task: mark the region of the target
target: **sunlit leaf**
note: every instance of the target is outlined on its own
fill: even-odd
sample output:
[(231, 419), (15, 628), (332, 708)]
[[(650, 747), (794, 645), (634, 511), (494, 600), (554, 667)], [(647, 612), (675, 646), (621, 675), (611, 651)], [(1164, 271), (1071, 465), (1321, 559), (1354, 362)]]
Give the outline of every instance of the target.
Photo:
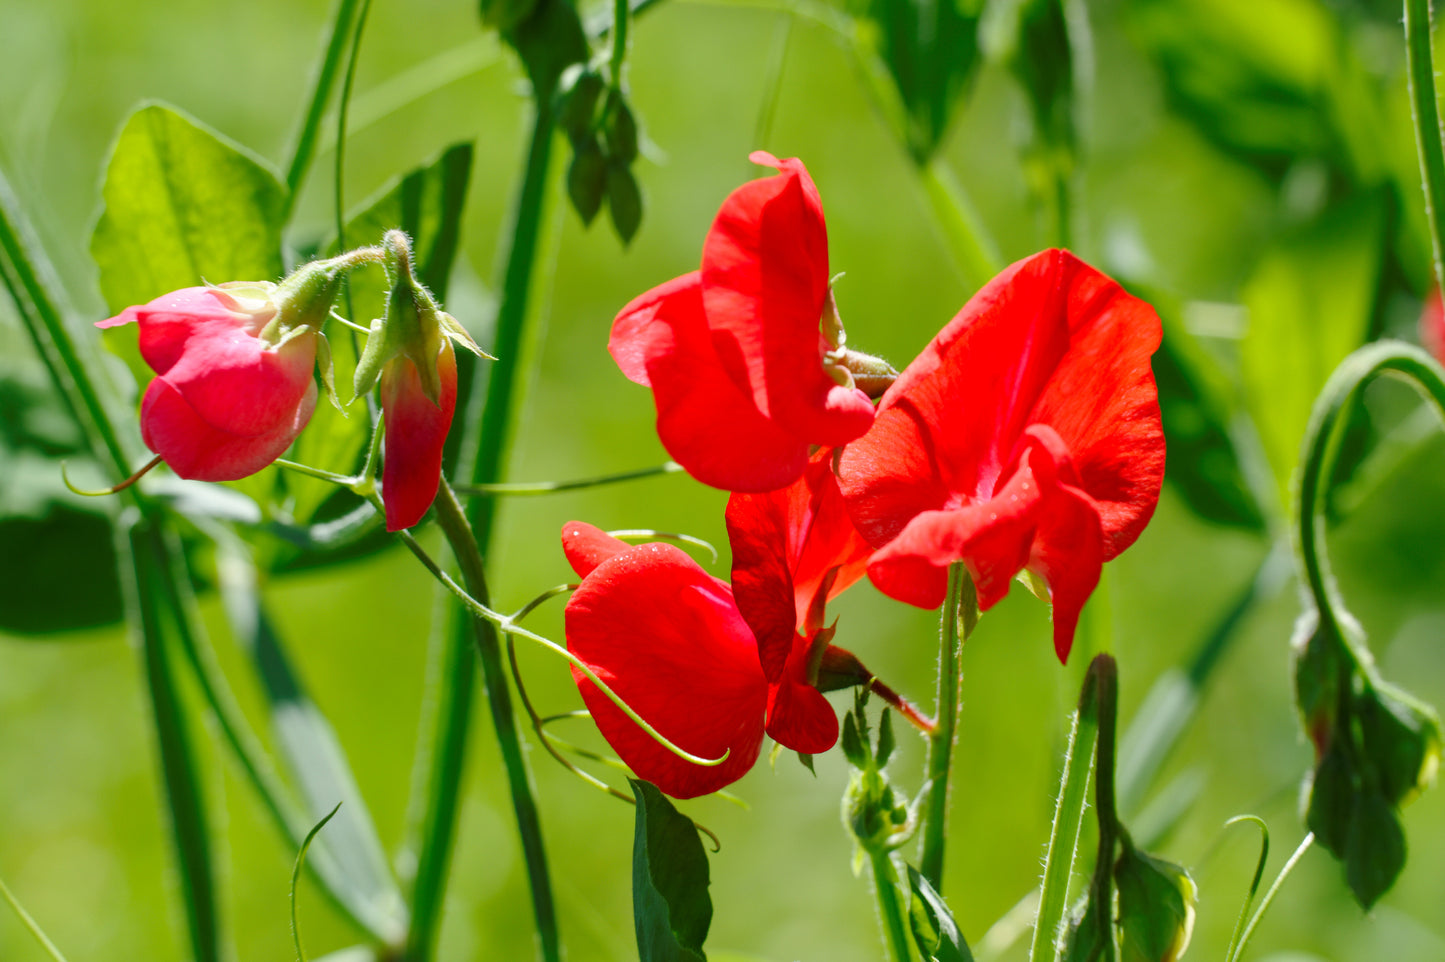
[(700, 962), (705, 959), (702, 947), (712, 918), (712, 905), (708, 894), (709, 874), (706, 854), (692, 821), (679, 813), (653, 784), (632, 778), (631, 783), (637, 803), (633, 861), (633, 887), (634, 915), (640, 962)]

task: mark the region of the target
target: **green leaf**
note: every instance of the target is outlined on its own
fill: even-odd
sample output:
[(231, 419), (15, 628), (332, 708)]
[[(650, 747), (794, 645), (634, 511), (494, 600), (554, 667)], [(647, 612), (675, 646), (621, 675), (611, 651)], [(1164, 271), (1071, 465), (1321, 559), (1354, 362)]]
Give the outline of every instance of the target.
[(567, 188), (570, 201), (585, 225), (589, 225), (600, 210), (607, 186), (607, 162), (594, 136), (575, 150), (567, 175)]
[(892, 713), (885, 707), (880, 716), (879, 729), (875, 757), (880, 768), (886, 765), (896, 746), (896, 741), (892, 725)]
[(1327, 7), (1307, 0), (1145, 0), (1127, 7), (1135, 35), (1162, 67), (1171, 105), (1219, 145), (1279, 177), (1300, 157), (1322, 157), (1357, 183), (1369, 183), (1380, 172), (1383, 137), (1377, 127), (1381, 109), (1372, 79), (1342, 26), (1344, 21)]
[(642, 216), (642, 199), (638, 185), (629, 167), (618, 161), (610, 161), (607, 166), (606, 187), (609, 210), (615, 231), (624, 244), (629, 244), (639, 227)]
[[(111, 623), (122, 617), (121, 589), (117, 578), (111, 523), (101, 515), (53, 502), (41, 518), (9, 517), (0, 518), (0, 542), (10, 563), (0, 584), (0, 631), (28, 634), (60, 632)], [(13, 481), (17, 462), (4, 457), (5, 471)], [(54, 462), (38, 461), (57, 472)]]
[(712, 918), (712, 905), (708, 895), (709, 873), (705, 851), (691, 820), (680, 814), (655, 786), (645, 781), (630, 779), (637, 803), (633, 863), (634, 915), (640, 962), (702, 962), (705, 958), (702, 947)]
[(967, 944), (961, 935), (955, 920), (940, 896), (914, 866), (910, 864), (907, 868), (911, 894), (909, 905), (909, 921), (915, 942), (926, 962), (972, 962), (973, 957)]
[(1366, 340), (1376, 296), (1384, 227), (1383, 196), (1369, 192), (1333, 208), (1302, 232), (1296, 232), (1265, 254), (1242, 295), (1250, 316), (1249, 328), (1241, 346), (1241, 365), (1247, 400), (1280, 492), (1281, 504), (1290, 504), (1289, 485), (1314, 400), (1341, 361)]
[(282, 272), (280, 237), (287, 193), (269, 166), (240, 146), (169, 107), (153, 103), (131, 114), (113, 149), (102, 188), (104, 209), (92, 236), (91, 252), (99, 268), (100, 290), (114, 313), (179, 288), (237, 280), (277, 280)]
[(403, 929), (404, 899), (388, 868), (385, 851), (343, 749), (329, 721), (309, 695), (291, 663), (286, 646), (268, 616), (258, 589), (256, 568), (240, 546), (217, 541), (217, 579), (236, 641), (249, 654), (261, 683), (277, 747), (304, 802), (306, 819), (315, 819), (329, 811), (330, 828), (310, 864), (326, 890), (373, 931), (399, 936)]
[(859, 17), (860, 40), (885, 66), (903, 106), (905, 118), (904, 144), (917, 164), (924, 165), (943, 141), (979, 63), (978, 25), (981, 2), (951, 1), (922, 5), (911, 0), (855, 0), (849, 5)]
[(1390, 888), (1404, 867), (1406, 852), (1404, 833), (1395, 807), (1378, 792), (1366, 790), (1356, 793), (1343, 853), (1347, 881), (1360, 906), (1367, 910)]

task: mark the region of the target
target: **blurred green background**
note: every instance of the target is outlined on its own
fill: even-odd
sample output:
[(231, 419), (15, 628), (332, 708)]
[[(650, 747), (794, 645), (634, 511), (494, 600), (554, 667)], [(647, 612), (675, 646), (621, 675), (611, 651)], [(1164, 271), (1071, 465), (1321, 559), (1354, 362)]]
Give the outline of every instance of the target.
[[(1312, 397), (1333, 362), (1326, 347), (1384, 333), (1410, 337), (1428, 279), (1428, 250), (1404, 84), (1399, 8), (1360, 0), (1106, 0), (1088, 5), (1095, 83), (1082, 115), (1073, 246), (1084, 258), (1155, 295), (1181, 353), (1200, 352), (1220, 400), (1214, 415), (1245, 450), (1270, 517)], [(636, 22), (629, 70), (633, 102), (651, 145), (635, 168), (647, 203), (641, 232), (625, 250), (601, 218), (588, 230), (554, 190), (537, 293), (546, 328), (519, 422), (512, 479), (567, 479), (661, 462), (649, 393), (623, 380), (604, 350), (611, 317), (633, 295), (696, 266), (706, 226), (728, 191), (758, 172), (745, 158), (755, 147), (805, 159), (822, 195), (849, 343), (905, 364), (973, 291), (953, 262), (917, 169), (876, 109), (849, 47), (805, 7), (666, 0)], [(120, 623), (103, 543), (81, 505), (60, 486), (54, 458), (74, 444), (6, 301), (0, 303), (0, 531), (0, 874), (72, 960), (181, 957), (184, 938), (137, 653)], [(87, 250), (106, 153), (126, 114), (143, 98), (170, 102), (279, 164), (305, 94), (328, 10), (317, 0), (238, 4), (0, 0), (0, 159), (53, 257), (79, 316), (105, 317)], [(476, 160), (449, 309), (487, 344), (498, 246), (524, 150), (526, 103), (516, 63), (465, 2), (376, 0), (361, 54), (344, 182), (349, 207), (456, 141), (476, 141)], [(976, 952), (986, 929), (1038, 883), (1069, 710), (1091, 650), (1061, 669), (1051, 654), (1046, 607), (1019, 589), (985, 618), (964, 652), (964, 690), (945, 892)], [(343, 565), (276, 575), (266, 586), (276, 619), (317, 701), (334, 723), (401, 878), (413, 868), (404, 848), (437, 590), (409, 554), (394, 548)], [(1310, 757), (1291, 710), (1288, 639), (1299, 602), (1287, 584), (1250, 613), (1206, 689), (1199, 714), (1162, 775), (1198, 795), (1157, 852), (1193, 868), (1203, 893), (1191, 958), (1221, 957), (1257, 854), (1252, 832), (1220, 826), (1240, 811), (1265, 816), (1274, 832), (1271, 874), (1301, 837), (1296, 790)], [(715, 959), (871, 960), (883, 953), (867, 881), (854, 878), (838, 808), (847, 770), (837, 751), (819, 758), (816, 778), (785, 754), (735, 786), (749, 808), (710, 798), (682, 806), (723, 838), (711, 861), (715, 915), (708, 946)], [(1445, 704), (1445, 442), (1402, 387), (1374, 387), (1356, 447), (1394, 451), (1388, 471), (1369, 461), (1339, 500), (1331, 547), (1345, 596), (1369, 633), (1384, 674), (1435, 705)], [(1171, 428), (1170, 478), (1196, 486), (1169, 485), (1144, 537), (1105, 574), (1126, 725), (1156, 678), (1187, 659), (1270, 550), (1248, 511), (1204, 508), (1221, 452), (1188, 443), (1202, 432), (1195, 409), (1181, 404)], [(1368, 917), (1354, 905), (1331, 858), (1312, 850), (1256, 937), (1253, 959), (1445, 959), (1445, 792), (1434, 790), (1405, 811), (1410, 860), (1396, 887)], [(532, 752), (569, 958), (634, 959), (630, 903), (631, 811)], [(494, 740), (479, 704), (439, 958), (530, 959), (531, 911)], [(489, 574), (504, 611), (571, 577), (556, 542), (565, 520), (691, 532), (725, 548), (724, 494), (673, 476), (504, 505)], [(1049, 211), (1030, 191), (1030, 102), (1006, 64), (991, 58), (964, 89), (939, 154), (969, 194), (1007, 263), (1052, 243)], [(224, 921), (241, 960), (290, 957), (286, 888), (293, 859), (215, 738), (205, 739), (207, 786), (218, 808)], [(915, 702), (931, 704), (937, 617), (892, 603), (863, 583), (838, 602), (839, 641)], [(332, 154), (325, 150), (301, 201), (295, 246), (329, 235)], [(263, 705), (213, 594), (201, 596), (206, 623), (258, 728)], [(300, 906), (308, 949), (316, 956), (358, 940), (306, 882)], [(558, 711), (579, 702), (562, 664), (526, 649), (522, 667), (535, 700)], [(43, 958), (14, 917), (0, 910), (0, 959)], [(905, 737), (894, 777), (910, 792), (921, 782), (922, 742)], [(27, 620), (39, 600), (82, 628), (56, 632)], [(535, 615), (536, 630), (561, 638), (560, 603)], [(1002, 957), (1024, 959), (1026, 937)]]

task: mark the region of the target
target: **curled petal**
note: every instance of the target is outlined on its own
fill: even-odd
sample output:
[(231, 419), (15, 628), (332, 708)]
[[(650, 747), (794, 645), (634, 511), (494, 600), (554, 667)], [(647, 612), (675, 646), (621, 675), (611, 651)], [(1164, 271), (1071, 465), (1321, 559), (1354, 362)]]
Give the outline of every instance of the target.
[(823, 369), (822, 356), (827, 347), (819, 330), (829, 284), (826, 226), (817, 190), (799, 159), (779, 160), (760, 150), (749, 157), (753, 162), (777, 168), (781, 175), (753, 181), (735, 190), (724, 203), (705, 241), (702, 262), (703, 306), (718, 354), (733, 381), (750, 393), (757, 409), (791, 433), (813, 444), (841, 445), (860, 437), (873, 422), (872, 402), (859, 390), (838, 385)]
[(454, 352), (448, 339), (442, 339), (442, 346), (437, 358), (437, 370), (440, 381), (439, 403), (434, 403), (427, 397), (416, 365), (404, 354), (388, 362), (381, 375), (380, 392), (386, 425), (382, 489), (387, 531), (396, 531), (413, 526), (420, 521), (434, 500), (440, 483), (443, 449), (452, 420), (456, 402), (456, 369)]
[(839, 725), (835, 711), (819, 690), (810, 685), (786, 679), (769, 687), (767, 734), (781, 745), (805, 754), (820, 754), (832, 748), (839, 738)]
[(729, 756), (720, 766), (704, 767), (682, 760), (649, 737), (579, 672), (573, 675), (600, 731), (620, 757), (637, 774), (673, 797), (688, 798), (714, 791), (744, 775), (756, 760), (762, 740), (768, 689), (757, 659), (756, 642), (737, 610), (727, 586), (708, 575), (682, 551), (669, 545), (647, 544), (620, 551), (597, 564), (568, 602), (565, 615), (567, 646), (657, 731), (688, 752), (705, 757)]
[(164, 377), (156, 377), (146, 390), (141, 407), (141, 426), (143, 442), (164, 460), (178, 476), (194, 480), (211, 481), (237, 480), (260, 471), (284, 453), (308, 422), (315, 408), (318, 390), (313, 382), (293, 410), (290, 420), (265, 433), (247, 436), (233, 434), (221, 430), (201, 416), (188, 404), (187, 398)]

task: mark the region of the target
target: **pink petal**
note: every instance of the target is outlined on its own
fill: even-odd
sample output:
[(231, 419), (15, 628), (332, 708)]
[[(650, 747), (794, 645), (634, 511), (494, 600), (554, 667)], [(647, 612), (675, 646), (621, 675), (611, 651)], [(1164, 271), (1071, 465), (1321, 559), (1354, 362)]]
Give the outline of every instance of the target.
[(456, 402), (456, 369), (454, 353), (449, 340), (444, 339), (436, 362), (441, 384), (440, 406), (426, 396), (415, 364), (405, 355), (396, 357), (384, 367), (380, 382), (380, 393), (385, 422), (384, 457), (382, 491), (388, 531), (403, 530), (419, 522), (433, 502), (440, 483), (443, 449), (453, 416)]
[(181, 393), (163, 377), (157, 377), (149, 385), (141, 404), (141, 427), (143, 440), (179, 477), (204, 481), (224, 481), (240, 479), (260, 471), (284, 453), (308, 422), (315, 408), (317, 390), (313, 382), (287, 421), (270, 432), (256, 435), (238, 435), (224, 432), (197, 414)]

